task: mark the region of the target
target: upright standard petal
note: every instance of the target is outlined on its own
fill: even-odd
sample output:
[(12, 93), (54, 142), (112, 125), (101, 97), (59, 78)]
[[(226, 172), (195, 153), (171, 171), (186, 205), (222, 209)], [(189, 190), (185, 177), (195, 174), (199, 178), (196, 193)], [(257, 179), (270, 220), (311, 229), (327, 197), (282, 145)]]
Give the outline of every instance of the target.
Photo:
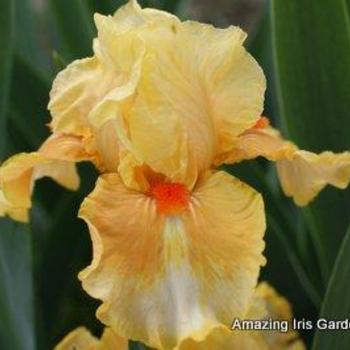
[(54, 350), (128, 350), (128, 341), (120, 337), (116, 334), (110, 329), (106, 328), (103, 333), (101, 339), (99, 339), (94, 336), (84, 327), (79, 327), (65, 336), (65, 338), (58, 344), (57, 344)]
[[(259, 66), (242, 46), (247, 34), (235, 26), (223, 30), (194, 22), (182, 22), (174, 16), (162, 11), (140, 8), (136, 1), (131, 1), (117, 11), (115, 17), (96, 15), (95, 20), (99, 35), (94, 44), (95, 57), (102, 66), (113, 67), (109, 74), (119, 76), (119, 84), (105, 96), (96, 96), (96, 106), (85, 114), (97, 130), (112, 119), (116, 122), (119, 140), (132, 155), (134, 165), (147, 164), (156, 172), (163, 173), (173, 181), (186, 183), (189, 187), (193, 186), (199, 174), (210, 167), (216, 158), (222, 159), (232, 148), (236, 137), (244, 131), (254, 125), (262, 112), (265, 87), (265, 78)], [(130, 156), (126, 155), (125, 161), (130, 164)], [(119, 169), (125, 169), (125, 164), (121, 164)], [(93, 85), (92, 92), (97, 88)]]
[[(177, 23), (169, 21), (167, 32), (167, 40), (155, 47), (148, 43), (149, 37), (145, 35), (144, 39), (148, 54), (143, 63), (143, 69), (137, 89), (137, 95), (129, 110), (125, 112), (124, 122), (129, 138), (129, 146), (137, 158), (151, 166), (154, 171), (163, 173), (175, 181), (185, 181), (189, 186), (195, 182), (195, 178), (190, 179), (187, 172), (196, 177), (200, 172), (209, 167), (217, 157), (223, 157), (233, 146), (237, 136), (255, 124), (262, 112), (265, 84), (264, 76), (258, 65), (249, 55), (242, 46), (246, 34), (238, 28), (232, 27), (224, 30), (192, 22)], [(172, 138), (173, 142), (166, 142)]]
[(330, 185), (343, 189), (349, 185), (350, 179), (350, 152), (336, 153), (328, 151), (317, 154), (311, 152), (300, 150), (292, 143), (283, 139), (278, 131), (270, 127), (258, 129), (254, 128), (243, 133), (236, 142), (236, 146), (227, 159), (231, 163), (233, 163), (262, 156), (269, 160), (276, 161), (278, 174), (284, 193), (288, 196), (292, 197), (297, 205), (304, 206), (314, 199), (317, 195), (325, 186)]
[(263, 203), (260, 195), (244, 184), (222, 172), (202, 175), (191, 194), (183, 184), (158, 184), (146, 194), (127, 189), (117, 174), (103, 175), (98, 182), (96, 189), (82, 204), (80, 215), (88, 224), (94, 248), (92, 264), (79, 274), (84, 289), (92, 296), (103, 301), (97, 313), (99, 319), (123, 337), (138, 340), (156, 348), (173, 349), (183, 339), (190, 337), (200, 341), (215, 327), (222, 325), (230, 326), (233, 317), (241, 317), (245, 313), (257, 279), (260, 267), (265, 261), (262, 255), (265, 224)]
[[(110, 132), (110, 124), (107, 129), (104, 124), (110, 119), (120, 118), (122, 106), (133, 94), (139, 78), (142, 58), (144, 54), (143, 42), (135, 36), (127, 35), (112, 35), (114, 26), (108, 24), (112, 19), (97, 15), (96, 20), (100, 37), (94, 41), (95, 56), (90, 58), (75, 61), (56, 76), (50, 95), (50, 102), (48, 106), (52, 116), (51, 129), (56, 133), (67, 133), (83, 137), (95, 148), (105, 162), (103, 166), (108, 171), (116, 171), (118, 166), (119, 141), (117, 136)], [(111, 145), (107, 150), (104, 140), (107, 134)], [(102, 45), (106, 40), (110, 45)], [(94, 126), (90, 122), (94, 120)]]

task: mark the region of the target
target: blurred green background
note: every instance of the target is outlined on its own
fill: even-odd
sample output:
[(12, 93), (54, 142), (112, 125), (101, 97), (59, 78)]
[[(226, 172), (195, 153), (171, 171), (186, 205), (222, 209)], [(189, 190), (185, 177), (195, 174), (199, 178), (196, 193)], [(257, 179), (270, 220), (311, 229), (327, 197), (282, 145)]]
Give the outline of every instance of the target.
[[(336, 151), (350, 150), (350, 115), (349, 108), (350, 86), (350, 0), (340, 0), (154, 0), (144, 1), (140, 5), (165, 9), (185, 19), (190, 18), (224, 27), (231, 24), (239, 25), (249, 33), (247, 47), (262, 66), (268, 79), (265, 114), (291, 139), (302, 148), (313, 151), (329, 150)], [(91, 166), (83, 164), (79, 167), (83, 181), (80, 191), (73, 193), (62, 189), (49, 180), (40, 180), (36, 187), (30, 225), (21, 225), (6, 219), (0, 219), (0, 349), (7, 350), (51, 349), (64, 335), (79, 325), (85, 325), (98, 336), (102, 328), (93, 315), (98, 304), (83, 292), (77, 279), (77, 273), (91, 261), (91, 248), (87, 228), (76, 216), (81, 200), (92, 190), (97, 175)], [(261, 160), (225, 168), (263, 193), (267, 210), (266, 256), (269, 262), (262, 272), (261, 280), (267, 280), (282, 294), (291, 301), (295, 317), (314, 320), (320, 315), (335, 319), (350, 318), (350, 229), (350, 192), (327, 188), (308, 208), (300, 209), (282, 195), (273, 165)], [(112, 0), (0, 0), (0, 154), (2, 160), (13, 153), (36, 150), (48, 134), (47, 123), (51, 120), (46, 108), (51, 84), (56, 73), (74, 59), (91, 55), (91, 40), (95, 35), (93, 12), (111, 14), (126, 1)], [(300, 333), (310, 349), (350, 349), (350, 332), (316, 332), (312, 330)], [(143, 349), (142, 344), (130, 343), (132, 349)]]

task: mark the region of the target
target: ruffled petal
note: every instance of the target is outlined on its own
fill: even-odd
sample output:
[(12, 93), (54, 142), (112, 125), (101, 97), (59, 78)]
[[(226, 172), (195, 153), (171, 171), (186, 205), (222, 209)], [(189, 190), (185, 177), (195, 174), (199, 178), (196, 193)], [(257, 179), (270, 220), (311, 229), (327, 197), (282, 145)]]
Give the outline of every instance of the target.
[[(187, 339), (179, 346), (178, 350), (205, 350), (209, 349), (232, 350), (297, 350), (306, 350), (305, 346), (298, 336), (297, 332), (289, 328), (287, 332), (272, 331), (261, 330), (263, 331), (236, 330), (232, 331), (224, 327), (219, 327), (212, 331), (204, 341), (197, 342), (192, 339)], [(248, 311), (242, 320), (268, 320), (291, 321), (293, 316), (290, 305), (286, 299), (282, 297), (270, 286), (267, 283), (263, 282), (258, 285), (254, 294)]]
[(314, 199), (317, 195), (325, 186), (330, 185), (334, 186), (340, 189), (344, 189), (349, 185), (350, 179), (350, 152), (345, 152), (336, 154), (328, 151), (317, 154), (310, 152), (298, 150), (291, 157), (277, 161), (277, 166), (278, 174), (283, 190), (287, 196), (293, 197), (294, 201), (301, 206), (307, 205), (310, 201)]
[(103, 95), (107, 93), (111, 77), (104, 72), (103, 68), (95, 57), (74, 61), (56, 76), (50, 94), (50, 101), (48, 107), (52, 115), (52, 119), (50, 126), (54, 132), (73, 133), (77, 135), (86, 135), (90, 130), (89, 124), (87, 118), (89, 113)]
[(11, 157), (0, 166), (0, 214), (9, 216), (16, 220), (23, 221), (28, 221), (28, 210), (31, 206), (31, 194), (35, 180), (47, 176), (51, 178), (61, 185), (71, 190), (76, 190), (79, 186), (80, 180), (75, 166), (75, 162), (86, 160), (90, 160), (90, 155), (86, 154), (80, 138), (68, 135), (56, 135), (49, 138), (42, 146), (38, 152), (26, 153), (21, 153)]
[(0, 190), (0, 217), (8, 216), (12, 219), (21, 222), (28, 222), (29, 218), (28, 216), (28, 212), (27, 208), (19, 208), (11, 204), (5, 197), (2, 190)]
[(99, 319), (125, 338), (140, 340), (153, 347), (172, 349), (183, 339), (190, 337), (201, 341), (215, 326), (230, 325), (234, 316), (240, 317), (245, 313), (256, 283), (260, 267), (265, 261), (262, 255), (265, 224), (263, 203), (260, 195), (244, 184), (222, 172), (203, 175), (193, 190), (188, 209), (176, 215), (165, 215), (159, 212), (154, 198), (149, 195), (127, 189), (117, 174), (108, 174), (101, 177), (94, 192), (84, 200), (79, 215), (88, 223), (93, 244), (93, 263), (79, 275), (84, 288), (90, 295), (103, 301), (97, 313)]
[[(98, 129), (112, 119), (116, 120), (119, 140), (132, 155), (134, 164), (147, 164), (155, 172), (164, 174), (169, 180), (185, 183), (191, 188), (201, 172), (209, 168), (217, 157), (221, 157), (232, 149), (234, 140), (238, 135), (255, 124), (262, 111), (265, 86), (265, 78), (259, 66), (242, 46), (246, 34), (238, 28), (230, 27), (224, 30), (193, 22), (181, 22), (174, 16), (162, 11), (140, 8), (136, 1), (130, 1), (112, 17), (96, 15), (95, 20), (99, 35), (94, 45), (95, 56), (101, 64), (112, 69), (119, 79), (119, 84), (107, 94), (99, 97), (100, 101), (87, 115), (93, 126)], [(126, 163), (130, 164), (130, 157), (124, 153)], [(120, 168), (125, 169), (126, 165), (121, 163)], [(134, 171), (126, 171), (128, 176)]]
[(123, 32), (131, 30), (139, 29), (154, 22), (158, 22), (163, 20), (166, 21), (169, 19), (176, 19), (176, 17), (171, 14), (167, 12), (151, 8), (142, 9), (136, 0), (130, 0), (127, 4), (119, 8), (116, 12), (113, 17), (116, 24), (119, 32)]
[(97, 348), (98, 343), (98, 339), (94, 336), (84, 327), (79, 327), (67, 334), (61, 342), (55, 346), (54, 350), (74, 350), (72, 349), (81, 350), (92, 350)]
[(183, 66), (189, 67), (191, 84), (197, 86), (204, 96), (202, 105), (212, 119), (218, 141), (215, 156), (219, 158), (228, 151), (232, 149), (237, 136), (254, 125), (263, 111), (264, 95), (266, 84), (264, 73), (256, 61), (245, 49), (243, 45), (247, 35), (240, 28), (231, 26), (225, 29), (219, 29), (209, 25), (189, 21), (183, 23), (179, 31), (178, 39), (182, 44), (182, 53)]
[(69, 333), (59, 344), (57, 344), (54, 350), (128, 350), (128, 341), (120, 337), (114, 333), (111, 329), (107, 328), (104, 331), (100, 340), (94, 336), (84, 327), (78, 327), (78, 328)]
[(169, 27), (161, 32), (168, 39), (154, 48), (148, 36), (143, 35), (148, 53), (144, 60), (143, 69), (137, 89), (137, 96), (125, 114), (124, 125), (129, 142), (125, 143), (139, 161), (143, 161), (155, 171), (165, 174), (170, 180), (184, 182), (189, 186), (193, 185), (199, 173), (210, 167), (216, 157), (232, 149), (235, 138), (241, 133), (255, 124), (262, 110), (265, 81), (261, 69), (245, 50), (242, 45), (246, 35), (239, 28), (231, 27), (224, 30), (191, 22), (178, 23), (169, 21)]
[(243, 133), (238, 139), (234, 149), (227, 158), (226, 161), (232, 163), (238, 162), (247, 159), (251, 159), (261, 156), (272, 161), (276, 161), (278, 176), (285, 194), (293, 198), (296, 204), (302, 206), (306, 205), (315, 198), (320, 191), (327, 185), (331, 185), (341, 189), (345, 188), (349, 185), (350, 179), (350, 152), (336, 153), (328, 151), (318, 154), (306, 151), (300, 150), (292, 143), (283, 139), (278, 131), (272, 128), (267, 128), (263, 129), (252, 129)]
[(291, 156), (298, 148), (290, 142), (284, 140), (277, 129), (269, 127), (262, 129), (257, 129), (253, 128), (244, 132), (237, 138), (233, 149), (221, 159), (217, 159), (216, 166), (223, 162), (228, 163), (236, 163), (244, 160), (253, 159), (261, 156), (271, 161), (276, 161)]

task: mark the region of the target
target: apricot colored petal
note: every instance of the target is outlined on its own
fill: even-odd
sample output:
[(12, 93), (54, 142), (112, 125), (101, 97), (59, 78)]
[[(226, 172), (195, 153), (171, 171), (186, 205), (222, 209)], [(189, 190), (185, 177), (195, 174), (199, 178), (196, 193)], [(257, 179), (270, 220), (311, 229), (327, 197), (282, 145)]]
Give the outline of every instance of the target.
[(57, 160), (75, 162), (86, 161), (91, 160), (95, 157), (86, 150), (83, 138), (75, 135), (67, 134), (54, 134), (47, 139), (41, 146), (39, 149), (39, 153), (48, 158)]
[(81, 350), (93, 350), (97, 349), (97, 347), (99, 340), (94, 336), (84, 327), (79, 327), (67, 334), (61, 342), (55, 346), (54, 350), (74, 350), (72, 349)]
[(143, 58), (145, 54), (145, 46), (143, 40), (132, 32), (128, 33), (118, 33), (115, 22), (113, 18), (96, 14), (95, 21), (98, 32), (98, 37), (94, 44), (95, 53), (100, 63), (113, 81), (108, 92), (100, 97), (98, 102), (91, 111), (88, 116), (93, 125), (98, 127), (102, 125), (110, 119), (121, 118), (122, 103), (133, 95), (137, 86), (140, 77)]
[(306, 151), (298, 150), (290, 157), (278, 161), (277, 164), (278, 175), (284, 192), (288, 196), (292, 197), (296, 203), (301, 206), (306, 205), (315, 198), (320, 191), (327, 185), (331, 185), (343, 190), (349, 185), (350, 179), (350, 152), (336, 153), (328, 151), (318, 154)]
[(31, 201), (30, 199), (32, 187), (32, 180), (33, 170), (36, 165), (47, 162), (46, 158), (37, 152), (31, 153), (21, 153), (13, 156), (3, 163), (0, 169), (0, 186), (7, 201), (15, 206), (22, 208), (27, 208), (31, 206)]
[(28, 214), (28, 210), (25, 208), (18, 208), (15, 206), (11, 205), (11, 203), (7, 201), (1, 189), (0, 191), (0, 216), (2, 217), (7, 215), (14, 220), (21, 222), (28, 222), (29, 219)]
[(86, 198), (81, 207), (80, 216), (88, 223), (93, 244), (93, 262), (79, 276), (86, 292), (103, 302), (97, 313), (99, 319), (123, 337), (140, 340), (153, 347), (172, 349), (183, 339), (190, 337), (200, 341), (215, 327), (232, 324), (232, 317), (241, 316), (245, 313), (256, 283), (260, 267), (265, 261), (261, 253), (264, 246), (263, 237), (265, 226), (263, 203), (260, 195), (244, 184), (224, 173), (220, 172), (201, 177), (193, 192), (189, 209), (178, 216), (165, 216), (157, 212), (155, 200), (145, 194), (127, 189), (117, 174), (108, 174), (101, 176), (93, 193)]
[(76, 190), (80, 183), (79, 176), (76, 169), (75, 162), (86, 160), (90, 160), (90, 155), (85, 153), (82, 141), (79, 137), (68, 135), (54, 135), (46, 140), (38, 152), (26, 153), (20, 153), (10, 158), (1, 165), (0, 170), (0, 186), (1, 196), (0, 200), (1, 214), (6, 214), (15, 219), (21, 221), (28, 221), (28, 210), (31, 206), (31, 195), (34, 183), (37, 179), (48, 176), (61, 185), (71, 190)]
[[(247, 317), (249, 319), (256, 319), (260, 320), (265, 319), (292, 321), (293, 315), (291, 306), (287, 299), (282, 296), (271, 286), (265, 282), (261, 282), (256, 289), (253, 299), (252, 304)], [(267, 349), (285, 350), (296, 349), (306, 349), (304, 344), (298, 337), (298, 333), (291, 328), (291, 324), (289, 324), (289, 328), (287, 332), (281, 332), (273, 330), (265, 331), (252, 331), (251, 334), (254, 338), (257, 344), (264, 344)], [(260, 303), (265, 305), (265, 314), (261, 314), (261, 308), (257, 313), (256, 304)]]
[[(209, 349), (232, 350), (299, 350), (306, 350), (305, 346), (301, 340), (299, 340), (297, 332), (291, 329), (284, 333), (279, 331), (267, 330), (260, 331), (238, 330), (231, 331), (228, 327), (218, 327), (211, 332), (203, 341), (197, 342), (192, 339), (187, 339), (179, 346), (178, 350), (205, 350)], [(241, 320), (280, 320), (291, 321), (293, 315), (288, 301), (277, 293), (271, 286), (264, 282), (258, 285), (255, 291), (249, 308), (246, 314)]]
[(119, 336), (109, 328), (105, 328), (105, 329), (101, 338), (98, 350), (128, 350), (128, 340)]
[(275, 129), (269, 127), (262, 129), (252, 129), (245, 132), (237, 139), (235, 147), (227, 157), (225, 162), (234, 163), (248, 159), (252, 159), (261, 156), (272, 161), (276, 161), (278, 176), (283, 190), (286, 195), (292, 197), (296, 204), (302, 206), (306, 205), (315, 198), (320, 191), (327, 185), (331, 185), (341, 189), (345, 188), (349, 185), (350, 179), (350, 152), (336, 153), (328, 151), (318, 154), (298, 149), (294, 144), (283, 139), (279, 132)]
[(239, 136), (236, 141), (233, 149), (227, 154), (222, 157), (222, 159), (217, 159), (217, 166), (223, 162), (228, 163), (236, 163), (244, 160), (253, 159), (261, 156), (271, 161), (276, 161), (289, 156), (298, 148), (290, 142), (284, 140), (276, 129), (270, 127), (263, 129), (250, 129)]
[(152, 37), (141, 32), (149, 53), (143, 61), (143, 70), (137, 89), (137, 94), (124, 119), (125, 137), (120, 137), (129, 140), (125, 144), (138, 160), (143, 161), (155, 171), (164, 174), (173, 181), (185, 182), (189, 186), (193, 185), (199, 173), (211, 166), (215, 158), (232, 149), (236, 137), (244, 131), (254, 125), (262, 112), (265, 84), (264, 76), (258, 65), (242, 47), (246, 34), (238, 28), (232, 27), (224, 30), (191, 22), (180, 23), (169, 20), (168, 26), (163, 28), (158, 46), (152, 45)]
[(88, 114), (95, 105), (102, 95), (106, 93), (106, 87), (107, 83), (110, 79), (104, 71), (98, 60), (94, 58), (87, 58), (74, 61), (56, 76), (50, 94), (50, 101), (48, 107), (52, 116), (52, 120), (50, 125), (54, 132), (73, 133), (79, 135), (86, 135), (90, 130), (87, 118)]
[(105, 328), (103, 333), (101, 339), (99, 339), (91, 334), (85, 327), (78, 327), (78, 328), (69, 333), (59, 344), (57, 344), (54, 350), (128, 350), (128, 342), (126, 339), (122, 338), (117, 335), (109, 328)]
[(183, 23), (178, 35), (183, 47), (182, 54), (185, 58), (185, 64), (189, 66), (195, 75), (191, 78), (206, 96), (207, 104), (206, 106), (213, 120), (218, 139), (217, 157), (232, 149), (235, 138), (243, 132), (254, 125), (263, 111), (264, 95), (266, 84), (264, 73), (256, 61), (245, 49), (243, 45), (247, 35), (240, 28), (231, 26), (225, 29), (219, 29), (209, 25), (189, 21)]

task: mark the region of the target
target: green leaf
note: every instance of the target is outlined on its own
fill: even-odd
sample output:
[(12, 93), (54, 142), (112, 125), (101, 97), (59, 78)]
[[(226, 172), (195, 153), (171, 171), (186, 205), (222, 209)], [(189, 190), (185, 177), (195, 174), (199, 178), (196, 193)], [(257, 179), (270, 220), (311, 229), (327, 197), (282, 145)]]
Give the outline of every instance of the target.
[(37, 37), (38, 34), (36, 25), (37, 23), (37, 19), (36, 14), (34, 14), (33, 8), (29, 0), (13, 0), (16, 5), (15, 17), (16, 21), (16, 35), (15, 39), (16, 47), (16, 51), (27, 59), (31, 62), (38, 62), (42, 61), (42, 54)]
[(16, 223), (6, 219), (0, 219), (0, 226), (0, 311), (0, 348), (5, 349), (28, 350), (35, 349), (34, 312), (34, 305), (31, 256), (31, 238), (30, 233), (25, 225)]
[(15, 9), (13, 0), (12, 1), (4, 0), (0, 0), (0, 22), (2, 27), (0, 33), (1, 50), (0, 51), (0, 141), (0, 159), (4, 158), (6, 142), (6, 125), (8, 101), (10, 85), (13, 50), (14, 32), (14, 11)]
[(49, 83), (36, 69), (20, 56), (16, 55), (14, 60), (13, 69), (13, 73), (11, 89), (11, 115), (8, 124), (8, 130), (9, 138), (13, 144), (13, 151), (21, 152), (26, 151), (31, 151), (37, 149), (41, 143), (47, 136), (49, 131), (46, 125), (50, 120), (49, 114), (46, 107), (48, 102), (49, 94)]
[(126, 3), (126, 1), (124, 0), (102, 0), (104, 1), (96, 0), (90, 0), (91, 4), (92, 12), (96, 12), (107, 15), (112, 15), (118, 8)]
[[(325, 297), (320, 315), (320, 317), (329, 320), (345, 320), (349, 318), (350, 312), (350, 300), (347, 296), (350, 289), (350, 266), (349, 262), (350, 250), (350, 226), (349, 226), (334, 266)], [(350, 331), (318, 330), (314, 339), (313, 350), (346, 349), (348, 349), (350, 344)]]
[(87, 56), (92, 53), (92, 40), (95, 34), (92, 14), (89, 10), (87, 2), (83, 0), (50, 0), (49, 4), (57, 25), (58, 33), (63, 39), (63, 43), (68, 57), (64, 57), (71, 59), (79, 58)]
[(67, 63), (62, 56), (58, 52), (54, 50), (52, 54), (52, 59), (54, 66), (54, 70), (57, 75), (61, 70), (66, 69)]
[(149, 348), (142, 344), (143, 343), (133, 341), (129, 341), (129, 347), (128, 345), (129, 350), (145, 350), (149, 349)]
[(46, 178), (37, 182), (35, 189), (33, 201), (34, 205), (31, 215), (31, 226), (33, 234), (34, 267), (37, 298), (38, 350), (52, 349), (64, 336), (77, 327), (83, 325), (95, 334), (100, 334), (102, 330), (102, 325), (97, 319), (95, 315), (99, 302), (87, 294), (82, 288), (77, 276), (80, 271), (91, 263), (91, 243), (87, 228), (83, 221), (77, 218), (77, 213), (83, 199), (93, 188), (97, 176), (96, 171), (91, 164), (81, 164), (79, 167), (82, 183), (79, 191), (73, 192), (63, 189), (51, 180)]
[[(280, 109), (280, 117), (286, 133), (301, 148), (316, 152), (326, 150), (341, 151), (350, 149), (350, 141), (349, 134), (350, 124), (348, 99), (350, 95), (350, 30), (348, 14), (344, 0), (293, 0), (289, 1), (272, 0), (271, 5), (272, 35), (277, 96)], [(318, 255), (319, 263), (326, 283), (330, 271), (349, 221), (348, 213), (350, 209), (350, 192), (327, 188), (302, 214), (305, 218)]]

